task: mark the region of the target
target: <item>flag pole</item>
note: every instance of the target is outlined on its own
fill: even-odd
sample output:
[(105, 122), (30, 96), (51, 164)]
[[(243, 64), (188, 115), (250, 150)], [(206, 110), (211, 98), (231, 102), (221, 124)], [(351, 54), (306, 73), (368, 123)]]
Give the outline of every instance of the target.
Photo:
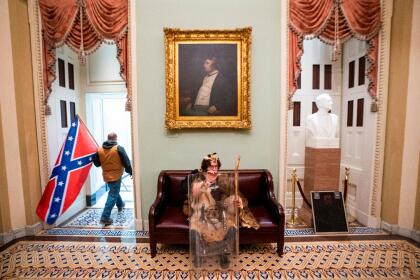
[(99, 147), (98, 143), (97, 143), (95, 138), (93, 136), (83, 120), (79, 114), (76, 114), (76, 115), (80, 121), (87, 129), (86, 129), (89, 134), (97, 146)]

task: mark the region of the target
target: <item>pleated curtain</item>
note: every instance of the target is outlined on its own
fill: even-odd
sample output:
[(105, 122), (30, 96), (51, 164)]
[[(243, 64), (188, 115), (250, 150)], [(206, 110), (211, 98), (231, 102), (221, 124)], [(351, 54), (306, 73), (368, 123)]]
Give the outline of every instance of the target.
[(291, 99), (297, 88), (297, 80), (301, 71), (301, 66), (300, 62), (303, 51), (303, 40), (316, 37), (328, 44), (334, 45), (338, 38), (341, 44), (353, 37), (359, 40), (366, 41), (368, 45), (366, 58), (369, 62), (369, 66), (366, 71), (369, 82), (368, 89), (370, 95), (376, 102), (377, 81), (378, 39), (381, 23), (380, 19), (381, 13), (380, 0), (289, 0), (289, 59), (288, 63), (289, 71), (289, 79), (288, 92), (289, 104), (291, 104)]
[(117, 50), (117, 56), (120, 66), (120, 74), (127, 85), (129, 77), (127, 64), (128, 60), (128, 0), (39, 0), (42, 26), (43, 60), (43, 75), (45, 98), (46, 114), (50, 114), (50, 109), (48, 105), (48, 99), (51, 93), (51, 86), (56, 77), (55, 69), (56, 57), (55, 49), (65, 44), (77, 53), (81, 59), (97, 50), (102, 43), (116, 44)]

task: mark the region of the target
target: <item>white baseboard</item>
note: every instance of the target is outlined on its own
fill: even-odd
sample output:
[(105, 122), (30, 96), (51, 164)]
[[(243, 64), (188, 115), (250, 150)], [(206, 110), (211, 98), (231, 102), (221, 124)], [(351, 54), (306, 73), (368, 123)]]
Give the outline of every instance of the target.
[(357, 221), (363, 225), (368, 226), (369, 222), (369, 216), (368, 214), (364, 212), (359, 209), (355, 208), (354, 210), (356, 214), (355, 215), (355, 219), (356, 217)]
[(392, 234), (403, 236), (411, 239), (417, 241), (415, 242), (420, 242), (420, 232), (419, 230), (411, 229), (399, 226), (399, 225), (392, 224), (382, 221), (381, 224), (381, 228), (388, 232)]
[(368, 221), (367, 225), (368, 227), (377, 228), (381, 228), (381, 219), (376, 217), (372, 216), (369, 215), (368, 217)]
[(3, 245), (12, 241), (15, 239), (20, 238), (25, 236), (26, 234), (25, 227), (13, 230), (3, 233), (0, 234), (0, 245)]
[(391, 234), (398, 234), (399, 226), (397, 225), (390, 224), (386, 222), (382, 221), (381, 224), (381, 228)]
[(28, 225), (24, 227), (7, 232), (3, 233), (0, 233), (0, 246), (10, 242), (16, 239), (27, 236), (31, 236), (35, 235), (44, 228), (41, 222), (39, 222), (32, 225)]
[(36, 224), (26, 226), (26, 236), (30, 236), (38, 234), (42, 229), (43, 231), (43, 223), (41, 222), (37, 222), (39, 223), (34, 223)]

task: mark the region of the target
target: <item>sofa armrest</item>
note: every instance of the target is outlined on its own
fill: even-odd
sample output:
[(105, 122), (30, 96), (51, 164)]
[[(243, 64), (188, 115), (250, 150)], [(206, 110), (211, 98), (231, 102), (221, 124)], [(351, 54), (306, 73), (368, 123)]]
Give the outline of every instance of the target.
[(159, 219), (162, 214), (166, 204), (166, 196), (164, 192), (165, 176), (164, 171), (159, 174), (157, 185), (157, 192), (155, 200), (151, 206), (149, 210), (149, 232), (153, 232), (157, 223), (158, 223)]
[(273, 181), (271, 173), (267, 170), (264, 170), (265, 174), (265, 180), (266, 190), (264, 198), (266, 200), (265, 204), (272, 216), (276, 221), (279, 221), (279, 225), (280, 225), (285, 222), (284, 221), (285, 213), (284, 215), (284, 210), (280, 203), (279, 203), (275, 197), (274, 191), (273, 188)]
[(276, 199), (273, 192), (271, 192), (268, 194), (267, 201), (268, 199), (266, 206), (269, 210), (269, 211), (276, 220), (277, 222), (278, 220), (280, 224), (283, 223), (284, 223), (284, 218), (285, 216), (283, 207), (281, 205)]

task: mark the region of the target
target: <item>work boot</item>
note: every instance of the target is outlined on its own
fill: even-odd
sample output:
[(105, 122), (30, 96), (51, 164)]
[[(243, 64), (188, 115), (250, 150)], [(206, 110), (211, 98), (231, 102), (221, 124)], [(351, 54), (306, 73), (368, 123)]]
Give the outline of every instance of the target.
[(118, 213), (122, 212), (125, 207), (125, 203), (122, 203), (124, 204), (120, 207), (116, 207), (118, 208)]
[(110, 225), (113, 223), (113, 220), (109, 218), (110, 219), (101, 219), (100, 222), (102, 224), (105, 226), (109, 226)]

